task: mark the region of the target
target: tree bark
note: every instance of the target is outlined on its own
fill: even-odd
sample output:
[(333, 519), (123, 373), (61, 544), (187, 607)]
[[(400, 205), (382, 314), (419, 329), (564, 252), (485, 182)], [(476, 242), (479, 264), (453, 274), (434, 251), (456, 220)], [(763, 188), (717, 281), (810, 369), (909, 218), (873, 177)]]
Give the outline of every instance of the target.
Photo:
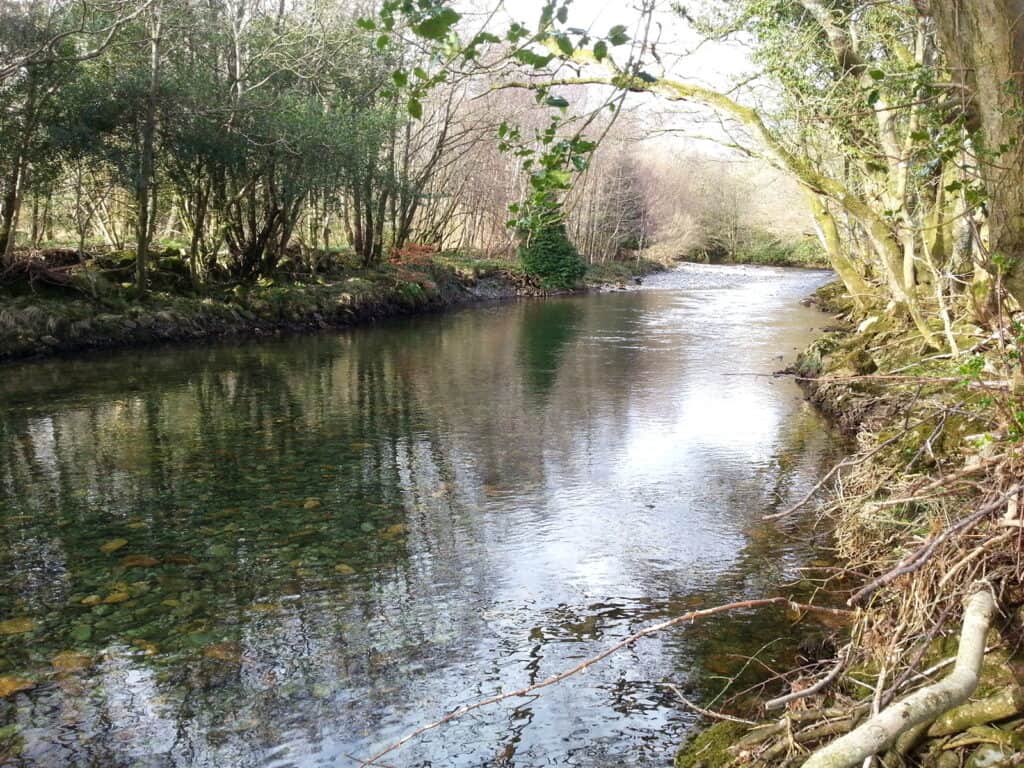
[(1024, 305), (1024, 155), (1021, 137), (1024, 133), (1021, 107), (1024, 90), (1024, 0), (917, 0), (918, 9), (935, 19), (940, 40), (949, 61), (954, 81), (965, 87), (964, 103), (982, 139), (984, 156), (980, 168), (988, 196), (989, 251), (1006, 260), (1005, 287), (1018, 303)]

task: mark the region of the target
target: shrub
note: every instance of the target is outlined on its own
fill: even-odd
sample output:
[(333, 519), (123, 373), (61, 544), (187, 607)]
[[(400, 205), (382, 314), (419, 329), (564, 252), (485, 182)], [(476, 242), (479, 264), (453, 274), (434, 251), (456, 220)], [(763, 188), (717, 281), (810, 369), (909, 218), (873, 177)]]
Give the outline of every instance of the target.
[(560, 223), (547, 226), (532, 235), (528, 242), (521, 246), (519, 250), (520, 259), (527, 274), (537, 277), (543, 286), (549, 288), (566, 288), (574, 286), (582, 279), (586, 268), (576, 248), (568, 238), (564, 225)]

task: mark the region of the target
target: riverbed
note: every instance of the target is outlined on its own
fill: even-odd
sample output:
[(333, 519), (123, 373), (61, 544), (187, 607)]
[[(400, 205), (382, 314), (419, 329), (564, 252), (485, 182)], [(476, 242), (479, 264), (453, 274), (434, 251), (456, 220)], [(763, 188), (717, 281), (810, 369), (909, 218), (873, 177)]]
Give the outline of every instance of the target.
[[(831, 319), (799, 302), (832, 276), (819, 271), (689, 265), (648, 279), (640, 290), (504, 303), (319, 335), (113, 353), (4, 367), (0, 391), (0, 680), (19, 680), (23, 689), (0, 700), (0, 766), (351, 766), (409, 731), (467, 702), (542, 680), (657, 620), (722, 602), (776, 593), (822, 557), (819, 544), (801, 530), (765, 525), (760, 517), (805, 494), (841, 448), (789, 377), (775, 376)], [(382, 762), (397, 767), (665, 766), (694, 721), (665, 683), (707, 703), (739, 672), (734, 692), (795, 654), (791, 617), (753, 610), (682, 628), (642, 642), (558, 686), (478, 712), (416, 738)]]

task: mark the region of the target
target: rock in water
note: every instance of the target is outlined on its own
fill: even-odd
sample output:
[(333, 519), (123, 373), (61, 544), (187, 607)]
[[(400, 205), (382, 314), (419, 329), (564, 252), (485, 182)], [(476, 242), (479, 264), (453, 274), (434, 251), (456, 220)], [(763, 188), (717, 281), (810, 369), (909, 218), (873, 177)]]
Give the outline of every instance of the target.
[(33, 619), (25, 617), (20, 617), (0, 622), (0, 635), (12, 635), (30, 632), (36, 628), (36, 624)]
[(0, 698), (5, 698), (13, 695), (19, 692), (29, 690), (35, 687), (35, 683), (33, 681), (23, 678), (11, 676), (0, 676)]

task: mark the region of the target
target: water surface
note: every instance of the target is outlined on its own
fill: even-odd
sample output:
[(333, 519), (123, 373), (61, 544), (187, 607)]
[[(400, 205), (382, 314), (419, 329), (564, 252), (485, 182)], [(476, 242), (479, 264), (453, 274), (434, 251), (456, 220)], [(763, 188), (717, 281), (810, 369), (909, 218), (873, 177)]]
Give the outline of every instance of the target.
[[(37, 687), (0, 700), (0, 764), (16, 766), (349, 766), (417, 726), (469, 701), (543, 679), (651, 622), (703, 605), (770, 594), (815, 556), (814, 543), (758, 520), (811, 486), (836, 446), (791, 379), (773, 377), (828, 319), (798, 302), (830, 276), (821, 272), (689, 267), (650, 280), (644, 290), (497, 305), (346, 332), (261, 341), (126, 352), (4, 368), (0, 393), (0, 675), (32, 680)], [(785, 615), (761, 611), (725, 617), (650, 639), (542, 695), (479, 712), (420, 738), (383, 761), (391, 766), (664, 766), (693, 720), (662, 683), (671, 682), (705, 702), (744, 664), (751, 672), (787, 662), (792, 649)]]

